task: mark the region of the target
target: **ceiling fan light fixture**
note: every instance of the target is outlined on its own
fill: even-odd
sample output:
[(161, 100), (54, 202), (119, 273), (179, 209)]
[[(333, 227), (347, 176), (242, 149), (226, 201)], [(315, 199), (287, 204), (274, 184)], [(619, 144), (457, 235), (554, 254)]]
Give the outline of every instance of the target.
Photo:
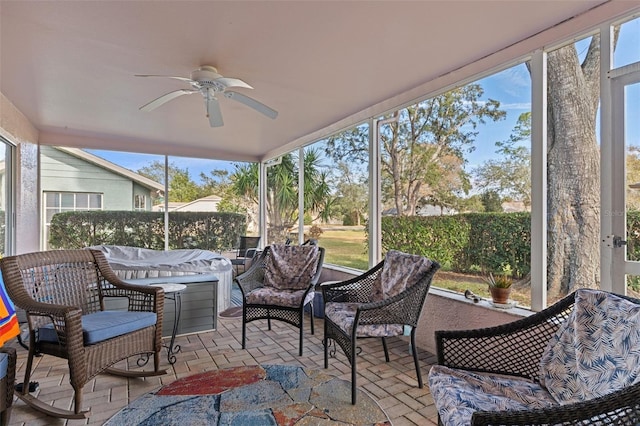
[(150, 111), (177, 97), (186, 94), (199, 93), (204, 97), (206, 112), (210, 122), (211, 127), (219, 127), (223, 125), (223, 122), (218, 100), (215, 94), (222, 93), (224, 97), (241, 103), (259, 112), (272, 119), (276, 118), (278, 113), (274, 110), (258, 101), (241, 93), (228, 90), (230, 88), (241, 88), (252, 89), (254, 88), (242, 80), (236, 78), (224, 77), (218, 73), (216, 67), (205, 65), (196, 70), (192, 71), (189, 78), (171, 76), (153, 75), (135, 75), (139, 77), (162, 77), (176, 79), (187, 82), (191, 85), (191, 89), (187, 90), (183, 89), (174, 91), (166, 94), (140, 107), (141, 110)]

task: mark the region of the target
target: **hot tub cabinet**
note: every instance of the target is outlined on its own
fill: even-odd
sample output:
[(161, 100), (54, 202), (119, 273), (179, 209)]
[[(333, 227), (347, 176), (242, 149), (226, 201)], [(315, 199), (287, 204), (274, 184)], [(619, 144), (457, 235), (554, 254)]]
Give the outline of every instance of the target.
[[(182, 305), (178, 334), (206, 331), (217, 328), (217, 314), (231, 306), (232, 265), (228, 258), (206, 250), (193, 249), (162, 251), (134, 247), (116, 246), (96, 246), (91, 248), (103, 251), (114, 272), (123, 280), (133, 284), (144, 285), (167, 283), (184, 284), (188, 287), (181, 293)], [(174, 302), (166, 299), (163, 326), (163, 336), (171, 336), (175, 315)], [(119, 309), (118, 302), (113, 302), (109, 309)]]
[[(167, 283), (187, 285), (180, 295), (182, 304), (180, 320), (176, 334), (186, 334), (216, 329), (218, 311), (217, 307), (218, 285), (218, 278), (212, 274), (198, 274), (196, 275), (189, 275), (140, 279), (126, 280), (128, 283), (140, 285), (162, 284)], [(171, 336), (175, 319), (175, 304), (169, 299), (176, 296), (170, 293), (164, 303), (163, 336)]]

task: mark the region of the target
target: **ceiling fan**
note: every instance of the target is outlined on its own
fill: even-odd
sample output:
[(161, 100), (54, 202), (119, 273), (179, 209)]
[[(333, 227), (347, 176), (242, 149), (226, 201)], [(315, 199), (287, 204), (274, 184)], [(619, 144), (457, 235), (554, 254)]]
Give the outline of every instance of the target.
[(229, 99), (237, 101), (259, 112), (272, 119), (277, 118), (278, 112), (262, 103), (250, 97), (238, 92), (229, 90), (231, 88), (237, 88), (254, 89), (250, 85), (240, 79), (224, 77), (218, 73), (216, 67), (205, 65), (191, 72), (190, 78), (174, 76), (156, 75), (134, 75), (137, 77), (159, 77), (175, 79), (189, 83), (191, 87), (190, 89), (180, 89), (165, 94), (138, 108), (143, 111), (152, 111), (167, 102), (180, 96), (196, 93), (200, 93), (204, 97), (206, 111), (211, 127), (219, 127), (224, 125), (218, 99), (216, 95), (220, 94)]

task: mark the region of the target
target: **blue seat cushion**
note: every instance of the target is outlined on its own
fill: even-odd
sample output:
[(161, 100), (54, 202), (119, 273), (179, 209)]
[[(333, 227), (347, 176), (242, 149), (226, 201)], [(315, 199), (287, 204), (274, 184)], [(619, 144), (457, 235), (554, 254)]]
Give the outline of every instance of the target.
[[(83, 315), (81, 320), (82, 324), (84, 344), (89, 345), (145, 328), (156, 324), (157, 320), (156, 314), (152, 312), (110, 311), (101, 311), (91, 314)], [(58, 343), (57, 334), (52, 324), (49, 324), (39, 329), (39, 341)]]
[(9, 357), (7, 353), (0, 353), (0, 380), (6, 377), (8, 368)]

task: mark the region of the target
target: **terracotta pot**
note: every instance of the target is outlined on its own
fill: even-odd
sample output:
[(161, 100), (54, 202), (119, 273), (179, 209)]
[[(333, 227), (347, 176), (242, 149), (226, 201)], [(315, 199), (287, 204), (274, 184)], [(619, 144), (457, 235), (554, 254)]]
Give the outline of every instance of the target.
[(505, 288), (489, 287), (489, 291), (490, 291), (493, 302), (499, 304), (508, 304), (511, 288)]

